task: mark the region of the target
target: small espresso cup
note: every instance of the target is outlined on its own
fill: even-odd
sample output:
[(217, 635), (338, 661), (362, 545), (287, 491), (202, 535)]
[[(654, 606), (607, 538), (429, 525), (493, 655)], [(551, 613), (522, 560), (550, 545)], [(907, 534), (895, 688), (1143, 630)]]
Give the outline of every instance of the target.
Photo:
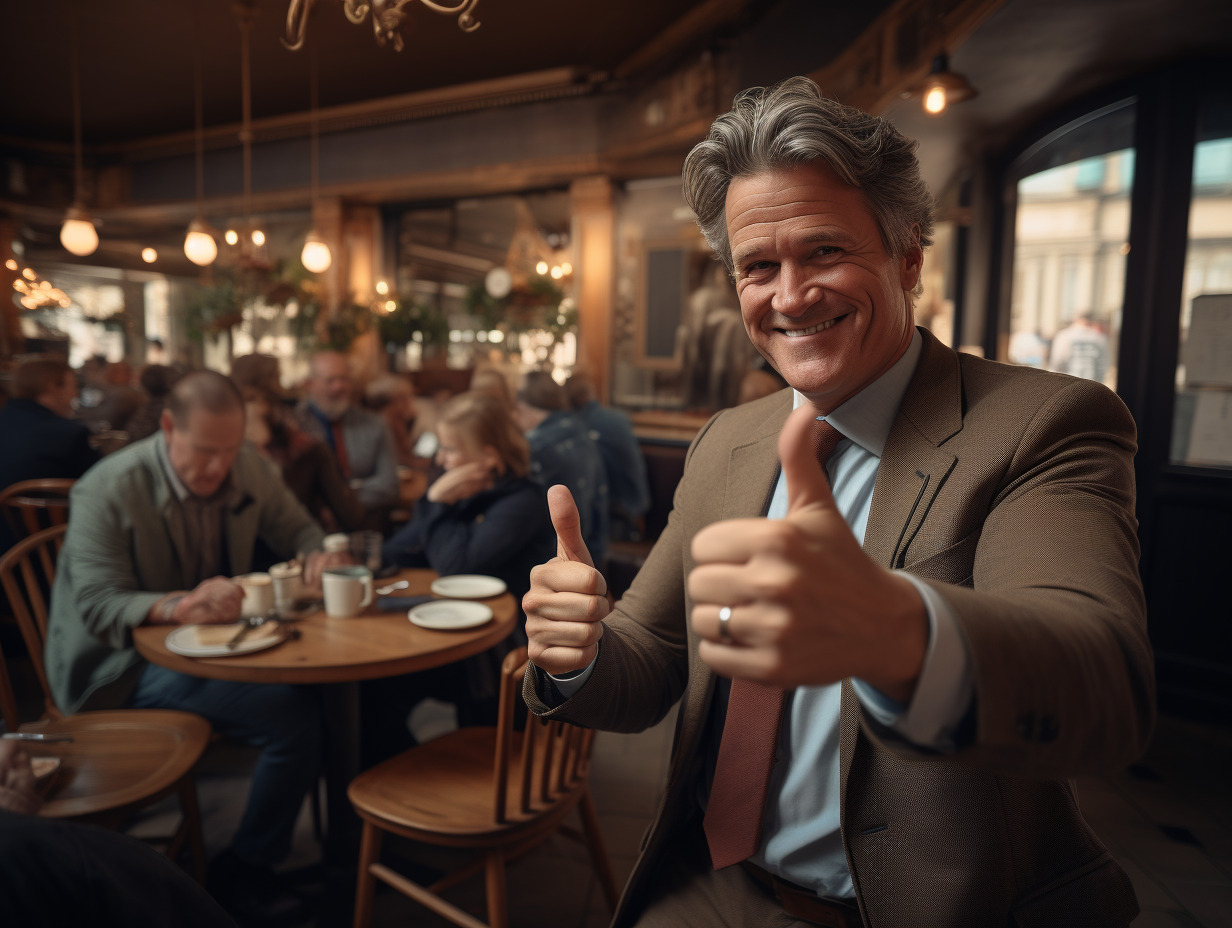
[(373, 593), (373, 574), (368, 568), (360, 566), (340, 566), (325, 569), (322, 573), (322, 583), (325, 612), (331, 617), (352, 617), (364, 608), (371, 604)]
[(242, 588), (244, 595), (241, 607), (241, 613), (243, 617), (257, 617), (264, 616), (274, 607), (274, 589), (270, 574), (262, 572), (257, 572), (236, 577), (235, 581)]

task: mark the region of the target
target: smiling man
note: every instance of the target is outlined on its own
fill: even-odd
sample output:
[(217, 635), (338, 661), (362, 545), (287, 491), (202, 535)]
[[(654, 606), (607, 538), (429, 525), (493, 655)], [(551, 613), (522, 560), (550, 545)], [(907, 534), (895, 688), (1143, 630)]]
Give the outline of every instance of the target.
[(287, 685), (237, 683), (192, 677), (145, 662), (134, 649), (131, 630), (141, 624), (183, 625), (231, 623), (239, 619), (243, 591), (230, 578), (250, 571), (255, 542), (260, 537), (280, 557), (307, 556), (306, 573), (316, 573), (326, 557), (318, 551), (324, 534), (252, 445), (244, 443), (244, 404), (236, 385), (213, 371), (195, 371), (179, 380), (169, 396), (161, 431), (104, 459), (73, 486), (70, 521), (52, 592), (45, 658), (46, 671), (59, 708), (65, 712), (122, 707), (176, 709), (201, 714), (226, 736), (261, 747), (245, 812), (229, 848), (211, 864), (211, 888), (239, 921), (273, 925), (292, 922), (304, 911), (300, 901), (278, 888), (270, 869), (288, 855), (294, 823), (320, 763), (320, 720), (314, 693)]
[(598, 728), (633, 732), (654, 724), (681, 702), (666, 794), (617, 912), (616, 926), (952, 926), (1066, 923), (1123, 928), (1138, 912), (1132, 885), (1079, 815), (1070, 776), (1124, 766), (1144, 749), (1153, 723), (1153, 669), (1137, 563), (1132, 420), (1120, 400), (1097, 384), (957, 354), (914, 325), (914, 300), (932, 228), (931, 203), (910, 143), (886, 121), (826, 100), (812, 82), (799, 78), (741, 94), (684, 162), (685, 194), (707, 239), (735, 281), (748, 337), (793, 389), (716, 415), (693, 441), (670, 522), (626, 596), (613, 606), (579, 536), (575, 508), (563, 487), (550, 492), (559, 556), (536, 569), (524, 603), (534, 669), (523, 692), (533, 711)]

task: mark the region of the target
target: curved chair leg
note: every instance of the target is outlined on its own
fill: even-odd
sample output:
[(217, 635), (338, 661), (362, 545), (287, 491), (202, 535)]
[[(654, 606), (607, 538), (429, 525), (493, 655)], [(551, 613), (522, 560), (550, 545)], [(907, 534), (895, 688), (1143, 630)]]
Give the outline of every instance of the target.
[(504, 858), (499, 850), (488, 854), (485, 861), (485, 878), (489, 923), (490, 928), (508, 928), (509, 924)]
[(195, 777), (190, 773), (184, 777), (179, 786), (179, 800), (184, 826), (187, 830), (187, 839), (193, 867), (193, 875), (199, 884), (205, 885), (207, 862), (202, 830), (201, 818), (195, 785)]
[(366, 819), (363, 823), (358, 870), (353, 928), (367, 928), (370, 922), (373, 898), (375, 889), (375, 878), (371, 872), (371, 866), (379, 860), (382, 833)]
[(604, 895), (611, 911), (615, 911), (619, 896), (603, 839), (595, 806), (588, 785), (583, 793), (579, 806), (587, 847)]

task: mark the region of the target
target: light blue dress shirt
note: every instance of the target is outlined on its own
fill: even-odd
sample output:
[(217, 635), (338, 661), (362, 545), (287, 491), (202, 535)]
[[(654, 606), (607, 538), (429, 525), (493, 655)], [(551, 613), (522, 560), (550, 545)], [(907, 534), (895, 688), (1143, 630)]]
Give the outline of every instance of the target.
[[(786, 880), (828, 897), (847, 898), (855, 896), (840, 831), (839, 739), (840, 683), (800, 687), (790, 693), (779, 743), (778, 758), (770, 783), (761, 848), (750, 860)], [(940, 751), (953, 749), (953, 734), (971, 705), (972, 693), (970, 659), (954, 616), (945, 602), (926, 585), (902, 571), (921, 594), (929, 619), (929, 637), (923, 667), (910, 703), (902, 706), (859, 679), (852, 682), (864, 708), (877, 720), (914, 744)], [(906, 352), (883, 376), (824, 418), (844, 435), (826, 466), (837, 507), (859, 542), (863, 543), (880, 457), (897, 411), (918, 361), (923, 340), (917, 330)], [(780, 519), (787, 513), (787, 486), (781, 472), (766, 516)], [(574, 677), (553, 678), (563, 697), (574, 695), (589, 677), (593, 664)], [(794, 406), (807, 401), (797, 392)]]

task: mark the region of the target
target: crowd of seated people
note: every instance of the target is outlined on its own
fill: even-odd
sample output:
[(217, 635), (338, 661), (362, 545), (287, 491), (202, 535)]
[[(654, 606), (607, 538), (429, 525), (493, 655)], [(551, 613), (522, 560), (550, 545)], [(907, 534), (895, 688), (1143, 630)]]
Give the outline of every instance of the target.
[[(325, 567), (350, 558), (320, 551), (326, 532), (359, 530), (387, 517), (399, 467), (423, 470), (426, 489), (402, 525), (379, 522), (388, 535), (381, 555), (385, 567), (427, 566), (441, 574), (477, 573), (502, 578), (519, 607), (533, 566), (554, 556), (556, 543), (545, 496), (550, 484), (565, 483), (588, 506), (585, 519), (593, 551), (602, 551), (607, 541), (609, 476), (598, 443), (628, 423), (602, 416), (592, 392), (582, 396), (580, 419), (569, 410), (565, 392), (548, 374), (531, 374), (515, 400), (503, 373), (481, 370), (473, 390), (436, 403), (431, 419), (432, 459), (415, 454), (416, 424), (423, 429), (408, 378), (389, 375), (375, 379), (363, 395), (371, 410), (362, 408), (347, 357), (333, 352), (314, 354), (302, 401), (282, 386), (278, 359), (258, 354), (234, 359), (230, 375), (151, 364), (139, 375), (143, 404), (124, 416), (129, 443), (103, 457), (90, 441), (108, 396), (126, 398), (119, 366), (91, 362), (95, 404), (82, 404), (76, 373), (60, 358), (35, 358), (19, 366), (0, 416), (0, 438), (20, 435), (0, 464), (3, 485), (34, 477), (59, 476), (77, 479), (70, 498), (71, 515), (52, 594), (44, 664), (57, 701), (65, 712), (105, 708), (170, 708), (202, 714), (222, 735), (258, 748), (244, 815), (229, 843), (210, 863), (208, 889), (239, 924), (297, 924), (310, 916), (300, 894), (276, 879), (305, 796), (320, 770), (320, 717), (315, 695), (304, 687), (200, 679), (148, 663), (133, 648), (131, 630), (138, 625), (224, 624), (238, 620), (243, 592), (232, 578), (282, 559), (300, 558), (310, 586)], [(460, 725), (493, 722), (501, 657), (525, 638), (521, 623), (507, 641), (458, 665), (373, 684), (363, 694), (365, 765), (408, 747), (407, 711), (427, 694), (455, 702)], [(53, 832), (57, 841), (92, 843), (103, 839), (70, 830)], [(52, 829), (24, 829), (21, 840), (38, 849)], [(227, 924), (221, 909), (201, 908), (201, 924)], [(621, 497), (624, 514), (633, 521), (639, 505), (635, 491)], [(127, 845), (119, 844), (117, 866), (130, 866)]]

